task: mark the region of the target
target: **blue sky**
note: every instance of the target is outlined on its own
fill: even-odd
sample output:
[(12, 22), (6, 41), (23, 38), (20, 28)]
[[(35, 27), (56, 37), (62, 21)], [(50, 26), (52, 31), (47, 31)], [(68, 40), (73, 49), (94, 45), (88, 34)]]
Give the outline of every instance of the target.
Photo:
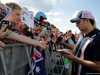
[[(29, 10), (34, 12), (34, 16), (38, 11), (41, 11), (45, 13), (47, 17), (47, 21), (48, 21), (56, 26), (60, 31), (64, 32), (69, 29), (70, 29), (74, 32), (73, 33), (77, 32), (78, 33), (79, 31), (75, 24), (69, 22), (71, 21), (69, 19), (71, 18), (75, 11), (82, 10), (86, 10), (91, 11), (95, 18), (97, 23), (96, 25), (98, 26), (96, 27), (100, 29), (100, 7), (99, 9), (100, 4), (100, 0), (15, 0), (12, 2), (15, 2), (19, 4), (19, 5), (23, 7), (27, 7)], [(10, 2), (13, 0), (1, 0), (2, 3)]]

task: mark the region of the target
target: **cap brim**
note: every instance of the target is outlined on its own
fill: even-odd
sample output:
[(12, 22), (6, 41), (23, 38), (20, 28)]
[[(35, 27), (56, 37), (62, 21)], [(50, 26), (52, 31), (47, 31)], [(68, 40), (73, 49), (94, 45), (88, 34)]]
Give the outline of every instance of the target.
[(81, 18), (72, 18), (74, 19), (70, 19), (70, 21), (71, 23), (75, 23), (76, 21), (80, 19)]

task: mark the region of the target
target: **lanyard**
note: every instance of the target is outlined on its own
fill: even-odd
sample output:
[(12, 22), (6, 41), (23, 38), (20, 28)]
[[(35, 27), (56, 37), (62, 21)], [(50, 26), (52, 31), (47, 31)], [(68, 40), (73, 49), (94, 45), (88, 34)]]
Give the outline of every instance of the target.
[[(91, 39), (90, 37), (85, 43), (82, 48), (80, 58), (83, 59), (84, 59), (84, 53), (86, 48), (91, 41), (92, 38), (96, 36), (96, 34), (94, 34)], [(83, 65), (79, 64), (78, 69), (78, 75), (82, 74), (81, 73), (82, 66)]]

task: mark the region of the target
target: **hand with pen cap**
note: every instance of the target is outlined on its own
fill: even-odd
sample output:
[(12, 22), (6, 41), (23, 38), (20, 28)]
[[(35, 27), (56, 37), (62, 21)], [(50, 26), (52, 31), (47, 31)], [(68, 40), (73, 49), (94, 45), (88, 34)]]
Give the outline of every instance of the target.
[[(73, 60), (77, 57), (74, 55), (74, 51), (73, 51), (69, 49), (64, 49), (65, 52), (61, 52), (59, 53), (69, 59)], [(69, 52), (71, 54), (68, 54)], [(68, 53), (66, 53), (67, 51)]]

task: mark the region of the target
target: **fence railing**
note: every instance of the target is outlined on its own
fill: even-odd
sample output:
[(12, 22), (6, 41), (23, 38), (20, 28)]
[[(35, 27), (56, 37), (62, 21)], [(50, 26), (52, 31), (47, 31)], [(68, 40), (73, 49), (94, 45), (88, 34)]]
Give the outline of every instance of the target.
[[(0, 75), (27, 75), (27, 66), (28, 62), (31, 68), (30, 69), (32, 70), (31, 61), (31, 57), (29, 56), (31, 56), (32, 46), (30, 45), (25, 44), (21, 43), (14, 43), (10, 44), (7, 44), (3, 51), (0, 51)], [(45, 64), (47, 75), (62, 75), (62, 73), (64, 69), (64, 63), (61, 55), (57, 53), (54, 51), (47, 49), (45, 51), (45, 56), (46, 56), (45, 60)], [(34, 75), (33, 72), (34, 71), (32, 71), (32, 75)]]
[(45, 50), (46, 57), (45, 60), (45, 64), (47, 75), (62, 75), (63, 73), (64, 68), (64, 64), (62, 56), (58, 53), (52, 50), (47, 50), (49, 49)]
[(26, 75), (27, 71), (27, 64), (29, 63), (31, 67), (31, 65), (30, 56), (32, 48), (32, 46), (30, 45), (19, 43), (14, 43), (10, 44), (7, 44), (3, 51), (0, 51), (0, 75)]

